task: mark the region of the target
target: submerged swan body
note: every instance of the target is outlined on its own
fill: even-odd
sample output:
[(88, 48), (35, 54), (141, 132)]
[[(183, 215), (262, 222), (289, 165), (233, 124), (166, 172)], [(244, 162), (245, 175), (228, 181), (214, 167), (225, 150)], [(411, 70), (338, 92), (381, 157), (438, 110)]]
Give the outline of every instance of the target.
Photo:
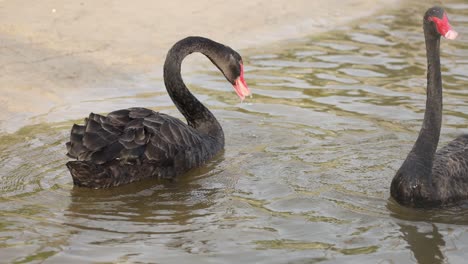
[(217, 154), (224, 146), (224, 134), (220, 125), (212, 113), (199, 101), (192, 95), (183, 82), (180, 71), (182, 60), (188, 55), (194, 52), (200, 52), (205, 55), (217, 66), (234, 88), (241, 100), (250, 93), (243, 76), (243, 66), (241, 56), (229, 47), (202, 37), (188, 37), (177, 42), (168, 53), (166, 59), (164, 67), (164, 79), (167, 91), (180, 112), (184, 115), (188, 124), (168, 115), (143, 108), (133, 108), (114, 111), (105, 116), (92, 113), (86, 118), (83, 126), (74, 124), (71, 131), (70, 141), (66, 143), (69, 157), (77, 160), (66, 163), (75, 185), (93, 188), (103, 188), (117, 186), (150, 177), (161, 178), (172, 178), (201, 165)]
[(427, 98), (423, 124), (418, 137), (411, 151), (393, 179), (391, 186), (391, 196), (399, 203), (406, 206), (427, 208), (448, 206), (460, 201), (468, 199), (468, 135), (463, 135), (457, 138), (436, 152), (440, 134), (442, 115), (442, 82), (440, 64), (440, 37), (443, 36), (447, 39), (455, 39), (458, 34), (450, 26), (446, 12), (441, 7), (434, 7), (427, 10), (424, 17), (424, 33), (425, 37), (428, 67), (427, 82)]

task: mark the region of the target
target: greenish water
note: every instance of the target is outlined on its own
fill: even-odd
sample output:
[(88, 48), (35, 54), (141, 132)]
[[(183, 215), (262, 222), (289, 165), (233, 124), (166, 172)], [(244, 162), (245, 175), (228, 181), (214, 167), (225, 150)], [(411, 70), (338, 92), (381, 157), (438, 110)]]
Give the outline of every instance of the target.
[[(174, 182), (145, 181), (114, 189), (94, 190), (74, 188), (66, 167), (65, 146), (70, 127), (75, 120), (24, 127), (18, 133), (0, 136), (0, 262), (26, 263), (31, 262), (74, 263), (85, 262), (110, 263), (142, 262), (147, 263), (305, 263), (465, 263), (468, 253), (468, 206), (444, 210), (420, 211), (401, 207), (388, 198), (391, 179), (412, 146), (420, 127), (425, 104), (425, 75), (426, 63), (421, 21), (425, 4), (413, 3), (404, 9), (361, 20), (352, 25), (305, 39), (283, 42), (275, 46), (243, 51), (247, 81), (255, 96), (241, 104), (214, 66), (185, 77), (195, 94), (212, 109), (223, 125), (226, 136), (226, 149), (220, 157)], [(461, 34), (456, 41), (441, 41), (444, 91), (444, 114), (441, 144), (468, 130), (468, 92), (464, 91), (468, 81), (468, 3), (445, 4), (453, 27)], [(153, 90), (152, 85), (161, 81), (145, 76), (135, 81), (146, 92), (110, 98), (101, 98), (53, 110), (51, 116), (69, 112), (72, 119), (100, 108), (103, 112), (131, 106), (144, 106), (180, 117), (161, 86)]]

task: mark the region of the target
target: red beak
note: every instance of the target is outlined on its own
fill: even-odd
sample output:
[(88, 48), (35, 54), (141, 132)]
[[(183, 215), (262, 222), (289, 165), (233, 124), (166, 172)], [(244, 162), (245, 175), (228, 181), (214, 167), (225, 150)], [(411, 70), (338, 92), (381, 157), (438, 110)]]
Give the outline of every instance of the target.
[(447, 39), (451, 40), (455, 39), (458, 35), (458, 33), (454, 30), (452, 28), (448, 20), (448, 18), (446, 14), (444, 13), (443, 19), (440, 19), (436, 17), (432, 17), (431, 19), (436, 25), (437, 29), (441, 35), (445, 37)]
[(240, 76), (235, 80), (235, 84), (233, 86), (238, 96), (240, 97), (241, 101), (245, 99), (245, 97), (251, 94), (250, 90), (247, 85), (244, 79), (244, 74), (243, 65), (241, 62), (240, 67), (240, 71), (241, 69)]

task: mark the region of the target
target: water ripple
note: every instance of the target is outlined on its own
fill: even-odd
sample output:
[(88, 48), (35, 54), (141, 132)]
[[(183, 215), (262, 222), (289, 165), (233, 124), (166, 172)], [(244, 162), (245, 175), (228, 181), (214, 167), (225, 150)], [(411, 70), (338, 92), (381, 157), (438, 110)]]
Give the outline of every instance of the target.
[[(284, 44), (281, 49), (264, 47), (264, 55), (243, 50), (247, 80), (255, 95), (241, 104), (224, 78), (213, 68), (183, 76), (192, 91), (215, 112), (226, 132), (226, 148), (223, 154), (204, 166), (173, 182), (149, 180), (114, 189), (96, 191), (73, 187), (71, 179), (64, 165), (67, 160), (64, 146), (72, 121), (25, 127), (13, 135), (0, 135), (0, 254), (6, 262), (70, 262), (150, 262), (179, 263), (189, 258), (195, 263), (222, 262), (268, 263), (359, 262), (432, 263), (457, 262), (468, 248), (467, 209), (465, 205), (451, 210), (414, 210), (401, 207), (389, 198), (389, 186), (392, 177), (412, 145), (420, 127), (425, 105), (425, 81), (426, 63), (420, 17), (414, 16), (427, 6), (423, 1), (412, 1), (406, 8), (364, 20), (335, 31)], [(441, 138), (443, 144), (466, 129), (468, 115), (466, 83), (468, 41), (463, 37), (456, 41), (441, 43), (444, 80), (444, 127)], [(140, 105), (181, 117), (161, 87), (153, 92), (151, 76), (143, 76), (137, 83), (145, 92), (82, 102), (76, 106), (57, 106), (48, 115), (78, 115), (100, 103), (107, 109)], [(463, 34), (468, 34), (468, 5), (456, 1), (447, 5), (453, 26)]]

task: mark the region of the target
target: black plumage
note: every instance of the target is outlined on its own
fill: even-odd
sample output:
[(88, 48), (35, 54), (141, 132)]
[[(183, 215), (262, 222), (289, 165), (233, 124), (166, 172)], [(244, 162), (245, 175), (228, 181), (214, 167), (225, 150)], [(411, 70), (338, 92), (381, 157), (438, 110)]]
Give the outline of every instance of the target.
[(463, 135), (457, 138), (436, 152), (440, 134), (442, 118), (442, 82), (440, 64), (440, 39), (441, 35), (453, 40), (457, 35), (451, 28), (445, 11), (439, 7), (433, 7), (428, 10), (424, 17), (424, 30), (428, 65), (426, 109), (422, 127), (415, 144), (393, 179), (391, 186), (391, 196), (400, 204), (413, 207), (443, 207), (453, 205), (458, 202), (468, 199), (468, 135)]
[(193, 52), (199, 51), (206, 55), (222, 72), (228, 81), (232, 83), (238, 95), (242, 98), (250, 93), (243, 79), (242, 61), (240, 55), (229, 47), (205, 38), (197, 37), (188, 37), (175, 44), (168, 54), (164, 68), (164, 77), (167, 89), (172, 99), (189, 123), (187, 124), (176, 118), (144, 108), (133, 108), (118, 110), (110, 113), (106, 116), (92, 113), (86, 118), (84, 126), (74, 125), (71, 130), (70, 141), (66, 143), (68, 151), (67, 156), (77, 160), (68, 162), (67, 166), (72, 176), (75, 185), (93, 188), (103, 188), (120, 185), (151, 177), (158, 178), (173, 178), (192, 168), (200, 166), (219, 152), (224, 146), (224, 134), (220, 125), (212, 113), (189, 92), (182, 80), (180, 73), (180, 65), (185, 56)]

